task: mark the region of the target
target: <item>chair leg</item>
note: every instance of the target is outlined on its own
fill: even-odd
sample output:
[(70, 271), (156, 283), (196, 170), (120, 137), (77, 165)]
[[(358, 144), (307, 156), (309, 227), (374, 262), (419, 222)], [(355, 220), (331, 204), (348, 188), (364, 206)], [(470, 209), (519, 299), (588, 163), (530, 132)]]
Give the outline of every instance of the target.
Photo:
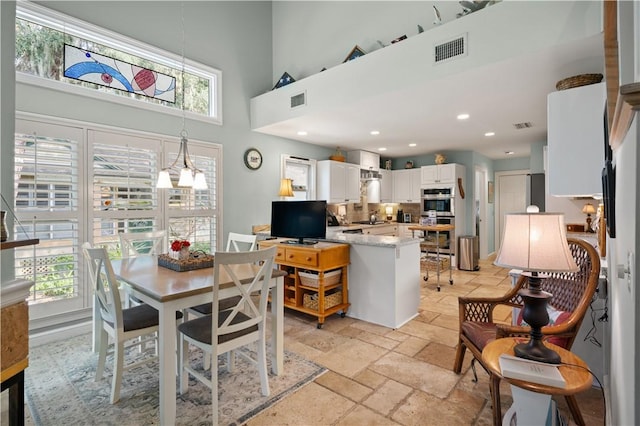
[(575, 395), (566, 395), (565, 398), (568, 405), (569, 410), (575, 422), (579, 426), (584, 426), (585, 422), (582, 416), (576, 400)]
[(257, 360), (257, 365), (260, 377), (262, 396), (269, 396), (270, 392), (268, 377), (267, 363), (266, 356), (266, 347), (265, 340), (264, 336), (258, 343)]
[(500, 426), (502, 423), (502, 418), (500, 396), (500, 377), (491, 373), (490, 378), (490, 392), (492, 399), (493, 422), (494, 426)]
[(474, 357), (471, 362), (471, 367), (473, 374), (474, 378), (471, 380), (475, 383), (479, 382), (478, 381), (478, 378), (475, 364), (476, 362), (476, 358)]
[(123, 342), (116, 342), (114, 345), (114, 364), (112, 378), (111, 405), (115, 403), (119, 400), (120, 394), (120, 390), (123, 373), (124, 346)]
[(227, 371), (232, 374), (235, 366), (235, 350), (230, 350), (232, 351), (228, 351), (226, 355), (227, 359)]
[(465, 353), (466, 349), (466, 347), (462, 341), (459, 341), (456, 352), (456, 357), (454, 363), (453, 371), (457, 374), (460, 374)]
[(218, 406), (219, 408), (218, 399), (219, 399), (218, 392), (218, 359), (214, 346), (210, 355), (211, 363), (211, 380), (212, 402), (212, 425), (218, 425), (219, 421), (218, 414)]
[(106, 359), (107, 351), (109, 343), (109, 337), (106, 331), (103, 328), (100, 332), (100, 345), (98, 349), (99, 354), (98, 357), (98, 361), (96, 371), (96, 375), (95, 380), (97, 381), (101, 380), (103, 375)]

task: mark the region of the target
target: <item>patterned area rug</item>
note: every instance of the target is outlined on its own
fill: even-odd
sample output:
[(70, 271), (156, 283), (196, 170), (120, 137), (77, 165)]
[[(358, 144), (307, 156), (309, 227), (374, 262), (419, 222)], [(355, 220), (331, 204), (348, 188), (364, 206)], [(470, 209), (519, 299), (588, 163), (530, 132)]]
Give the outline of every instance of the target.
[[(158, 364), (156, 359), (123, 373), (120, 401), (113, 405), (109, 403), (111, 384), (111, 373), (112, 357), (107, 357), (107, 370), (102, 380), (94, 382), (98, 354), (92, 353), (90, 333), (66, 340), (32, 348), (29, 357), (29, 366), (25, 373), (25, 397), (33, 422), (37, 425), (143, 425), (159, 424), (158, 405)], [(220, 356), (219, 393), (219, 424), (239, 425), (244, 423), (262, 411), (324, 373), (326, 369), (293, 353), (285, 351), (283, 374), (279, 376), (269, 375), (271, 396), (267, 397), (262, 396), (256, 367), (237, 355), (234, 373), (228, 373), (225, 366), (226, 356)], [(191, 377), (188, 392), (183, 395), (177, 395), (177, 425), (211, 425), (211, 390)], [(192, 350), (191, 360), (197, 365), (202, 365), (202, 353)], [(126, 362), (131, 361), (131, 356), (126, 356)]]

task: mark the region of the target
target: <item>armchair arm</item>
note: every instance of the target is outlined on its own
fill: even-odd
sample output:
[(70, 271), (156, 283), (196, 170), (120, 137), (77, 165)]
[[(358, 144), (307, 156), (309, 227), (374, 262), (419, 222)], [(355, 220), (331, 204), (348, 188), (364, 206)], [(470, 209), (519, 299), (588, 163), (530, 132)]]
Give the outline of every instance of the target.
[(505, 305), (515, 307), (521, 307), (522, 303), (518, 292), (522, 285), (523, 281), (519, 280), (517, 285), (512, 288), (502, 296), (496, 297), (458, 297), (459, 309), (459, 317), (461, 322), (468, 321), (489, 322), (493, 322), (493, 311), (496, 306), (501, 305)]

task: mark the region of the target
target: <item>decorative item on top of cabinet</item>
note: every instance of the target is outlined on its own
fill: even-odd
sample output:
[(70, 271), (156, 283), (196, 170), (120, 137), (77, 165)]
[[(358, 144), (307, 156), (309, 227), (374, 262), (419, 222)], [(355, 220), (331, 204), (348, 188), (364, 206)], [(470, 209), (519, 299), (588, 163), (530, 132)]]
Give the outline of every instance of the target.
[(350, 61), (366, 54), (357, 44), (351, 51), (348, 55), (343, 62), (344, 63)]
[(343, 153), (340, 149), (340, 147), (337, 147), (335, 153), (330, 156), (329, 159), (330, 160), (334, 161), (345, 162), (345, 157)]
[(285, 71), (278, 81), (274, 86), (272, 90), (274, 90), (289, 84), (295, 82), (295, 79), (290, 75), (286, 72)]
[(439, 153), (435, 154), (435, 164), (437, 165), (444, 164), (446, 160), (446, 157), (442, 154), (437, 154)]

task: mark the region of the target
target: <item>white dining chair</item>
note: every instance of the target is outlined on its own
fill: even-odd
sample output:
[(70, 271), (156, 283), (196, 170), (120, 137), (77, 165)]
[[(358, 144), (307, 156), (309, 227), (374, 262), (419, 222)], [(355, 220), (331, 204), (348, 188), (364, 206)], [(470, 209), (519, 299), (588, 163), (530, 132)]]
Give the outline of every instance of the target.
[(241, 251), (251, 251), (256, 249), (257, 241), (257, 235), (234, 233), (236, 232), (230, 232), (228, 236), (226, 248), (226, 252)]
[[(132, 346), (151, 341), (157, 342), (157, 333), (159, 326), (158, 310), (145, 304), (123, 309), (120, 298), (119, 283), (113, 271), (111, 263), (105, 248), (92, 248), (88, 242), (83, 244), (82, 248), (95, 294), (95, 303), (99, 305), (99, 315), (93, 320), (101, 323), (99, 354), (96, 372), (96, 381), (100, 380), (103, 376), (107, 353), (113, 354), (114, 360), (110, 401), (113, 404), (119, 400), (123, 370), (124, 371), (156, 358), (153, 356), (147, 357), (140, 361), (124, 366), (125, 349)], [(109, 338), (113, 339), (113, 348), (109, 351)], [(124, 343), (133, 339), (142, 339), (128, 345)]]
[[(122, 258), (131, 258), (146, 255), (156, 255), (168, 252), (168, 235), (166, 230), (155, 230), (157, 231), (139, 232), (124, 232), (118, 233)], [(143, 302), (132, 296), (129, 286), (125, 284), (124, 289), (125, 294), (124, 301), (124, 307), (127, 308), (133, 305), (137, 305)]]
[(142, 255), (156, 255), (166, 253), (168, 250), (168, 236), (166, 230), (155, 230), (157, 231), (139, 232), (122, 232), (118, 234), (121, 248), (122, 258), (127, 258), (136, 257)]
[[(268, 377), (266, 353), (266, 334), (265, 330), (270, 282), (277, 248), (274, 246), (263, 250), (240, 252), (216, 252), (215, 257), (212, 314), (181, 323), (178, 327), (181, 343), (179, 349), (179, 388), (181, 394), (187, 392), (189, 374), (210, 388), (212, 392), (212, 424), (218, 424), (218, 356), (243, 347), (251, 343), (258, 343), (255, 358), (245, 351), (237, 350), (236, 354), (256, 365), (260, 379), (262, 395), (268, 396), (270, 392)], [(240, 294), (240, 299), (232, 309), (219, 310), (217, 302), (220, 284), (232, 283)], [(203, 370), (196, 370), (189, 362), (189, 345), (194, 345), (205, 352), (204, 356), (212, 358), (210, 380)], [(231, 373), (233, 365), (230, 361), (226, 367)], [(251, 295), (259, 291), (257, 302)]]

